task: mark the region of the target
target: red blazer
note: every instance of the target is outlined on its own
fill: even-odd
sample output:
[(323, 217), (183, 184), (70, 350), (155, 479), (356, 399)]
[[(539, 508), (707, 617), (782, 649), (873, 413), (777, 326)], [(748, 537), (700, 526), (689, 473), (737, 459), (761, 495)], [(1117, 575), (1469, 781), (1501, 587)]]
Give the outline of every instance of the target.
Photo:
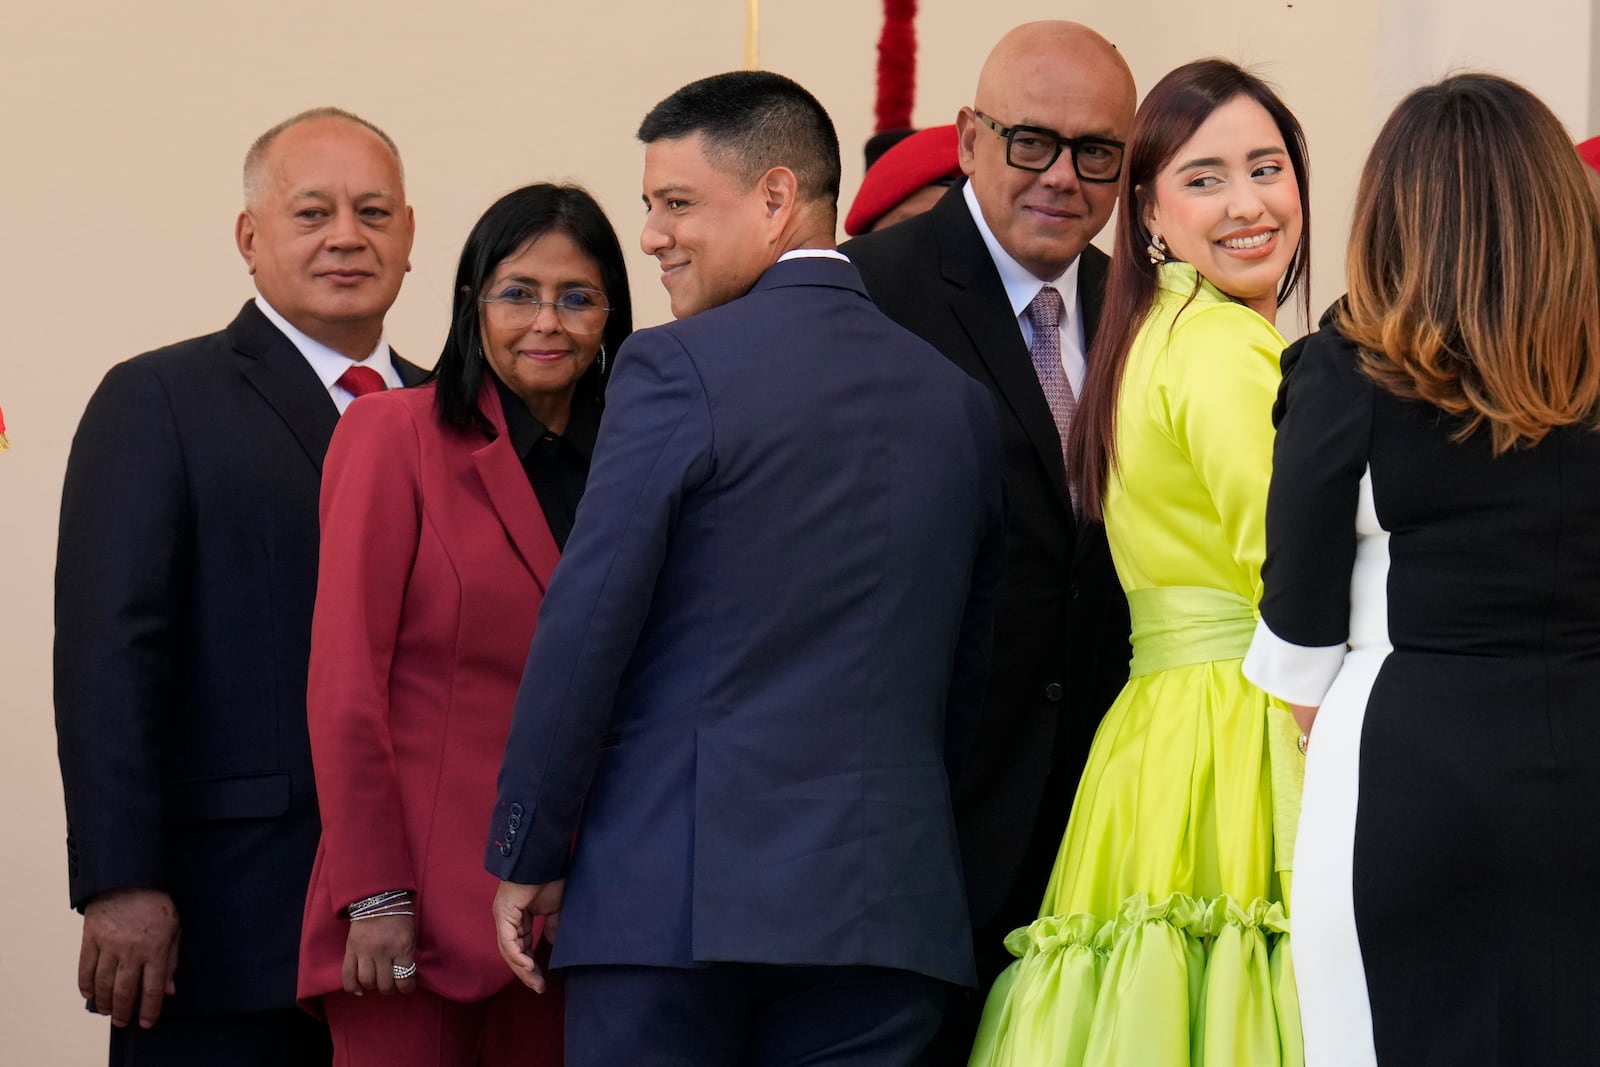
[(418, 982), (446, 999), (467, 1002), (489, 997), (513, 979), (498, 953), (489, 907), (498, 882), (481, 865), (513, 703), (544, 591), (559, 552), (509, 437), (497, 392), (486, 378), (478, 403), (500, 433), (488, 442), (480, 432), (447, 429), (437, 419), (433, 385), (362, 397), (341, 417), (328, 452), (321, 491), (321, 549), (306, 703), (322, 829), (304, 915), (297, 994), (304, 1000), (339, 990), (348, 924), (338, 916), (348, 903), (388, 889), (411, 889), (416, 896)]

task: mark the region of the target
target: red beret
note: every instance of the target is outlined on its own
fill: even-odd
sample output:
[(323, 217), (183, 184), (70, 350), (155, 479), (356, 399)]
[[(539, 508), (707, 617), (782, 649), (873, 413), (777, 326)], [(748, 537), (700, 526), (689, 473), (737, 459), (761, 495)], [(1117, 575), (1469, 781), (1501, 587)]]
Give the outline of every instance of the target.
[(1600, 172), (1600, 137), (1593, 137), (1577, 145), (1578, 155), (1592, 168)]
[(885, 152), (865, 174), (862, 184), (845, 221), (845, 232), (851, 236), (858, 236), (869, 231), (874, 223), (917, 190), (943, 178), (960, 176), (956, 127), (952, 124), (923, 129), (899, 142)]

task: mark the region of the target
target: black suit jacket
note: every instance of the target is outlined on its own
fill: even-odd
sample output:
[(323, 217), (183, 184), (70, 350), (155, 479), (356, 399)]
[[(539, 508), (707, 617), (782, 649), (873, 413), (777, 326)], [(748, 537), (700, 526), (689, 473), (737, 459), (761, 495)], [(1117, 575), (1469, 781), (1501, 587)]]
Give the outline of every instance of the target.
[[(1035, 906), (1045, 886), (1016, 886), (1031, 841), (1046, 852), (1058, 843), (1095, 728), (1128, 676), (1128, 610), (1113, 568), (1102, 525), (1075, 520), (1065, 479), (1059, 436), (998, 272), (957, 185), (926, 214), (844, 244), (842, 250), (857, 265), (875, 302), (892, 318), (925, 339), (1001, 399), (1009, 525), (1006, 564), (983, 721), (955, 799), (974, 926), (989, 924), (1018, 887)], [(1086, 342), (1097, 329), (1109, 259), (1091, 246), (1080, 255), (1078, 282)]]
[[(79, 909), (105, 890), (156, 887), (173, 895), (181, 926), (180, 959), (168, 1011), (247, 1011), (293, 1006), (301, 913), (319, 830), (305, 713), (309, 635), (316, 580), (320, 467), (339, 413), (319, 378), (293, 344), (250, 302), (224, 331), (139, 356), (112, 368), (92, 397), (72, 443), (63, 493), (56, 578), (55, 697), (59, 755), (65, 789), (71, 903)], [(414, 384), (425, 372), (396, 358), (402, 380)]]

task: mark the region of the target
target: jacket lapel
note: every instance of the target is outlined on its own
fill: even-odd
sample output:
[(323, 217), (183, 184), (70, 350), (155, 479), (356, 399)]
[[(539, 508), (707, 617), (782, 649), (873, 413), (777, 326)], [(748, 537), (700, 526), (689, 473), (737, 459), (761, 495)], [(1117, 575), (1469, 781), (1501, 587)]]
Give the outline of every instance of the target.
[(242, 375), (277, 413), (294, 435), (315, 467), (320, 471), (338, 416), (338, 410), (316, 373), (290, 341), (249, 301), (226, 330), (230, 343), (240, 358)]
[(1049, 473), (1059, 501), (1068, 516), (1072, 514), (1058, 432), (1001, 280), (958, 186), (945, 195), (932, 210), (934, 232), (938, 242), (941, 274), (949, 286), (949, 303), (970, 342)]
[(487, 378), (479, 392), (479, 405), (496, 429), (496, 437), (472, 453), (474, 464), (493, 508), (515, 549), (543, 592), (559, 559), (559, 550), (549, 529), (521, 461), (512, 446), (498, 392)]
[(1109, 257), (1093, 246), (1087, 246), (1079, 256), (1078, 289), (1079, 303), (1083, 320), (1083, 331), (1086, 357), (1097, 333), (1103, 308), (1105, 292), (1110, 262)]
[(391, 347), (391, 360), (401, 380), (403, 386), (408, 387), (420, 384), (427, 379), (430, 372), (428, 369), (413, 364), (399, 356)]

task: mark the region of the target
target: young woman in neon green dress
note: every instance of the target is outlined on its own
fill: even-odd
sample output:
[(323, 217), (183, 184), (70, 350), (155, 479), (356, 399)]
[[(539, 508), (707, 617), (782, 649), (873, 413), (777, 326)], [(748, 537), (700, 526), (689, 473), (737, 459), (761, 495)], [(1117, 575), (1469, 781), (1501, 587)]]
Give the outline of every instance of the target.
[(1017, 960), (993, 987), (971, 1062), (982, 1067), (1275, 1067), (1302, 1063), (1297, 1001), (1288, 953), (1288, 893), (1301, 757), (1292, 718), (1240, 675), (1240, 663), (1255, 628), (1282, 338), (1273, 323), (1293, 287), (1305, 284), (1309, 257), (1306, 158), (1301, 127), (1268, 86), (1231, 63), (1208, 59), (1176, 69), (1153, 89), (1138, 112), (1126, 159), (1108, 298), (1069, 448), (1083, 507), (1103, 519), (1134, 622), (1131, 679), (1098, 730), (1038, 921), (1007, 938)]

